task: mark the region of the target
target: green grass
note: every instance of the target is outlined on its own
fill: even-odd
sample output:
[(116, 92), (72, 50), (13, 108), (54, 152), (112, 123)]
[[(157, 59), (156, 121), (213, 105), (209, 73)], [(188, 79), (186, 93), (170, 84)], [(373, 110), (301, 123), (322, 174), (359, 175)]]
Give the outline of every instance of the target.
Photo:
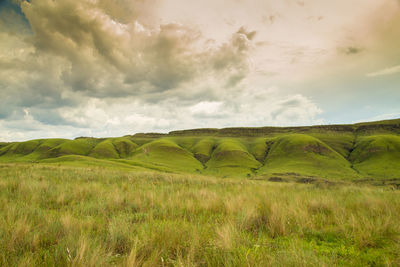
[(373, 136), (361, 137), (357, 139), (356, 145), (350, 156), (350, 159), (356, 169), (360, 171), (363, 175), (374, 178), (400, 178), (400, 136), (392, 135), (375, 135)]
[(155, 140), (157, 140), (157, 138), (138, 138), (128, 137), (124, 137), (127, 138), (139, 146), (141, 146), (147, 143), (151, 142)]
[(40, 145), (40, 141), (38, 140), (30, 140), (32, 141), (20, 142), (12, 143), (2, 148), (0, 154), (8, 156), (22, 156), (27, 155), (31, 153)]
[(80, 139), (71, 140), (64, 142), (61, 144), (55, 147), (49, 151), (49, 155), (55, 157), (67, 155), (88, 155), (95, 145), (100, 141), (96, 139), (90, 138), (78, 138)]
[(334, 150), (344, 157), (348, 157), (350, 152), (354, 145), (355, 137), (352, 133), (347, 132), (343, 133), (339, 133), (330, 131), (328, 132), (309, 133), (309, 135), (314, 137), (318, 139), (327, 145), (333, 150)]
[(6, 162), (21, 161), (35, 161), (44, 158), (48, 157), (48, 151), (53, 148), (69, 140), (65, 139), (37, 139), (39, 140), (34, 140), (23, 142), (12, 143), (0, 149), (0, 161)]
[(161, 167), (167, 168), (171, 171), (186, 172), (194, 172), (199, 171), (203, 169), (203, 165), (193, 156), (193, 154), (181, 147), (171, 140), (167, 138), (162, 138), (143, 145), (137, 149), (135, 153), (130, 159), (136, 162), (142, 162), (154, 167), (154, 168)]
[(211, 158), (211, 155), (213, 151), (216, 146), (216, 142), (215, 139), (211, 138), (203, 138), (197, 142), (191, 149), (197, 159), (204, 164)]
[(69, 140), (65, 139), (42, 139), (40, 144), (36, 150), (38, 152), (46, 152), (55, 147), (62, 144), (63, 143)]
[(71, 155), (61, 156), (61, 157), (45, 159), (40, 162), (47, 165), (49, 164), (54, 165), (58, 167), (64, 166), (77, 167), (100, 167), (107, 168), (113, 170), (144, 171), (148, 171), (148, 169), (133, 164), (128, 161), (112, 160), (96, 159), (86, 156)]
[(270, 143), (270, 138), (255, 138), (250, 141), (249, 147), (249, 151), (259, 162), (263, 163), (265, 160), (266, 155), (269, 148)]
[(225, 179), (192, 175), (183, 175), (148, 172), (132, 172), (92, 166), (79, 168), (75, 167), (38, 164), (0, 164), (0, 266), (400, 266), (400, 191), (384, 187), (357, 186), (352, 184), (341, 185), (280, 183), (242, 179)]
[(97, 144), (91, 151), (89, 155), (90, 156), (96, 158), (109, 158), (113, 159), (118, 158), (120, 157), (118, 152), (115, 146), (112, 141), (113, 140), (106, 140)]
[(120, 138), (114, 138), (112, 141), (118, 153), (121, 158), (125, 158), (129, 156), (137, 149), (138, 145), (133, 142), (130, 139), (122, 137)]
[(207, 168), (204, 172), (216, 175), (229, 176), (237, 176), (246, 175), (250, 176), (252, 173), (252, 171), (260, 167), (261, 163), (256, 160), (253, 155), (250, 154), (244, 144), (239, 141), (239, 140), (231, 138), (226, 138), (224, 139), (220, 139), (215, 149), (212, 153), (209, 161), (205, 164)]
[(180, 137), (178, 138), (170, 138), (170, 140), (174, 142), (181, 147), (189, 151), (192, 151), (193, 146), (199, 141), (199, 138), (195, 137)]
[(7, 146), (9, 144), (6, 142), (0, 142), (0, 149), (3, 147)]
[(337, 178), (346, 179), (357, 178), (358, 174), (350, 167), (350, 163), (339, 154), (317, 138), (307, 135), (297, 134), (293, 134), (275, 138), (271, 141), (272, 143), (264, 165), (260, 169), (257, 173), (272, 176), (280, 176), (290, 174), (304, 176), (314, 176), (324, 178)]
[[(348, 125), (331, 125), (307, 127), (274, 127), (252, 128), (204, 129), (173, 132), (167, 135), (154, 134), (142, 134), (113, 138), (78, 138), (74, 140), (58, 139), (42, 139), (23, 142), (0, 143), (0, 162), (42, 162), (43, 160), (59, 158), (58, 163), (68, 158), (68, 165), (73, 164), (71, 158), (80, 161), (83, 157), (62, 157), (67, 155), (84, 156), (85, 165), (92, 159), (95, 166), (99, 163), (95, 159), (102, 159), (106, 166), (114, 166), (116, 162), (135, 167), (168, 172), (213, 175), (224, 177), (256, 177), (260, 178), (277, 177), (300, 179), (307, 178), (338, 180), (359, 179), (391, 179), (400, 177), (400, 149), (398, 143), (400, 132), (400, 120), (386, 121)], [(78, 161), (75, 165), (82, 165)]]

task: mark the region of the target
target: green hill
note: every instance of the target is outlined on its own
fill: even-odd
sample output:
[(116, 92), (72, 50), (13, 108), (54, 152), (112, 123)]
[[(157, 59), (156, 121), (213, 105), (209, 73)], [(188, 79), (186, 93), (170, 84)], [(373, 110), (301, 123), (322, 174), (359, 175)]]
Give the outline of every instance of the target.
[(30, 160), (35, 161), (46, 158), (51, 157), (50, 153), (51, 149), (60, 145), (65, 142), (66, 142), (70, 141), (66, 139), (41, 139), (43, 140), (38, 140), (40, 143), (34, 151), (23, 158), (26, 160)]
[(373, 135), (371, 136), (365, 136), (358, 139), (354, 149), (349, 158), (353, 164), (355, 169), (357, 169), (362, 175), (374, 178), (400, 178), (400, 136), (394, 135)]
[(104, 140), (96, 145), (91, 151), (89, 155), (90, 156), (96, 158), (110, 158), (114, 159), (115, 158), (119, 158), (119, 155), (112, 141), (113, 140)]
[(293, 134), (274, 138), (264, 164), (257, 173), (271, 176), (280, 175), (311, 176), (326, 178), (357, 178), (358, 174), (351, 168), (351, 164), (337, 152), (318, 139), (309, 135), (299, 134)]
[(138, 148), (133, 156), (129, 158), (131, 160), (139, 166), (141, 162), (145, 163), (148, 167), (156, 169), (169, 170), (167, 171), (192, 172), (200, 171), (203, 169), (203, 165), (193, 156), (193, 154), (178, 145), (170, 139), (166, 138), (162, 138), (145, 144)]
[(249, 143), (248, 148), (249, 146), (249, 151), (259, 162), (264, 163), (270, 144), (270, 138), (253, 138)]
[(120, 138), (116, 138), (112, 140), (112, 142), (119, 156), (119, 157), (124, 158), (128, 157), (130, 155), (137, 149), (138, 145), (127, 138), (122, 137)]
[(209, 138), (202, 138), (204, 139), (200, 139), (192, 148), (192, 151), (197, 159), (204, 164), (211, 158), (211, 155), (216, 146), (215, 139)]
[(103, 166), (134, 170), (154, 170), (168, 172), (212, 174), (223, 177), (275, 177), (341, 179), (355, 179), (370, 178), (385, 179), (400, 178), (400, 119), (375, 122), (361, 123), (350, 125), (328, 125), (293, 127), (228, 128), (222, 129), (196, 129), (171, 132), (167, 134), (143, 133), (121, 137), (103, 138), (80, 137), (73, 140), (63, 139), (41, 139), (22, 142), (0, 143), (0, 162), (40, 162), (84, 166)]
[(0, 161), (7, 162), (20, 161), (24, 161), (33, 158), (28, 156), (29, 155), (37, 149), (40, 144), (40, 140), (30, 140), (32, 141), (20, 142), (12, 143), (0, 149)]
[(55, 157), (67, 155), (88, 155), (93, 148), (97, 143), (101, 142), (102, 141), (94, 138), (78, 138), (78, 139), (66, 141), (48, 151), (48, 157)]
[(207, 168), (206, 173), (217, 175), (235, 175), (242, 174), (250, 176), (253, 170), (255, 170), (261, 166), (261, 163), (256, 160), (253, 155), (250, 154), (244, 144), (239, 141), (239, 140), (231, 138), (226, 138), (219, 141), (214, 151), (212, 152), (211, 157), (205, 164)]
[(31, 153), (40, 145), (40, 141), (38, 140), (32, 140), (30, 141), (13, 143), (8, 145), (2, 148), (0, 154), (5, 155), (15, 155), (13, 156), (21, 155), (27, 155)]

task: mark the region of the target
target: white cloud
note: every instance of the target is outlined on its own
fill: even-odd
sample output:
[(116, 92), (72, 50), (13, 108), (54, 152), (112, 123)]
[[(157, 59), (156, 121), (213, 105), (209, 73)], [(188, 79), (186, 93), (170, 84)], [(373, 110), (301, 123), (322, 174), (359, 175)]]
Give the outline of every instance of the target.
[(205, 116), (209, 115), (213, 115), (217, 114), (221, 112), (221, 107), (223, 103), (222, 102), (214, 101), (204, 101), (200, 102), (191, 107), (190, 108), (191, 113), (194, 115), (201, 115)]
[(398, 73), (400, 73), (400, 65), (396, 65), (398, 66), (395, 66), (387, 68), (374, 72), (368, 74), (365, 76), (372, 77), (383, 76), (390, 75)]

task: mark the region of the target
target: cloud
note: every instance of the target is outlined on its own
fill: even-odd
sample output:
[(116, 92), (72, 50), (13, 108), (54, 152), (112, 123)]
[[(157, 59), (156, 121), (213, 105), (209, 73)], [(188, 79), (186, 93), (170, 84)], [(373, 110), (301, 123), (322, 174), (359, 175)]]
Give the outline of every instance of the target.
[(301, 95), (294, 95), (292, 96), (288, 96), (287, 98), (277, 102), (276, 106), (274, 108), (271, 112), (271, 116), (273, 120), (278, 121), (293, 122), (310, 124), (311, 123), (322, 123), (322, 120), (316, 120), (316, 116), (324, 112), (309, 99)]
[(221, 116), (222, 111), (221, 108), (222, 104), (223, 106), (223, 102), (215, 101), (203, 101), (196, 104), (191, 107), (190, 108), (191, 113), (195, 116), (201, 117), (204, 116)]
[(370, 77), (374, 77), (390, 75), (398, 73), (400, 73), (400, 65), (396, 66), (395, 66), (383, 69), (375, 72), (369, 73), (365, 76)]
[(347, 46), (349, 47), (339, 48), (339, 50), (340, 52), (346, 55), (353, 55), (361, 53), (363, 50), (363, 48), (355, 46)]
[[(259, 0), (239, 1), (206, 0), (197, 2), (182, 0), (163, 1), (159, 0), (65, 0), (61, 1), (45, 0), (13, 1), (22, 7), (11, 13), (9, 8), (1, 10), (0, 25), (0, 137), (6, 140), (19, 139), (35, 137), (91, 135), (101, 136), (131, 134), (135, 132), (166, 131), (185, 128), (239, 126), (294, 125), (320, 123), (324, 111), (333, 109), (333, 101), (322, 107), (321, 100), (330, 77), (341, 81), (344, 72), (351, 77), (358, 77), (350, 68), (357, 69), (364, 74), (369, 59), (396, 53), (392, 60), (397, 60), (397, 42), (391, 42), (398, 31), (397, 23), (381, 22), (383, 11), (391, 11), (388, 17), (395, 17), (393, 6), (386, 0), (384, 9), (375, 0), (356, 0), (350, 4), (359, 8), (349, 8), (348, 1), (321, 2), (287, 1), (263, 1)], [(320, 71), (325, 74), (323, 81), (314, 90), (308, 79), (315, 79)], [(390, 49), (375, 49), (376, 40), (385, 40), (385, 44), (391, 45)], [(371, 37), (373, 31), (384, 32), (385, 38)], [(390, 66), (389, 61), (383, 60), (378, 66)], [(326, 70), (332, 66), (336, 68), (332, 73)], [(272, 23), (263, 23), (264, 18)]]
[[(205, 93), (212, 87), (234, 87), (249, 74), (249, 59), (255, 32), (247, 30), (243, 27), (233, 32), (224, 43), (218, 44), (207, 38), (194, 26), (174, 23), (150, 24), (154, 7), (150, 2), (146, 4), (142, 1), (58, 1), (44, 0), (40, 1), (21, 1), (22, 10), (33, 34), (27, 38), (21, 35), (11, 34), (7, 31), (0, 31), (1, 39), (6, 41), (1, 43), (0, 76), (1, 95), (4, 100), (0, 113), (2, 118), (8, 118), (12, 115), (21, 117), (23, 108), (29, 108), (35, 118), (42, 122), (57, 125), (64, 123), (78, 123), (57, 117), (58, 110), (64, 108), (76, 108), (90, 99), (107, 99), (111, 101), (124, 97), (132, 98), (137, 102), (147, 102), (154, 103), (167, 97), (172, 98), (186, 97), (193, 98)], [(195, 90), (190, 89), (203, 80), (209, 81)], [(45, 118), (48, 111), (53, 113), (49, 118)], [(13, 16), (17, 22), (21, 19)]]
[[(152, 15), (148, 4), (144, 4), (140, 1), (100, 1), (96, 3), (92, 1), (58, 1), (44, 0), (23, 3), (22, 8), (31, 25), (34, 35), (31, 41), (35, 48), (35, 56), (40, 58), (44, 54), (61, 58), (66, 61), (61, 72), (62, 81), (73, 90), (80, 91), (93, 96), (122, 96), (165, 91), (181, 87), (186, 83), (205, 75), (218, 76), (218, 80), (225, 76), (226, 86), (235, 86), (248, 75), (248, 59), (252, 41), (256, 33), (255, 31), (248, 31), (243, 27), (233, 33), (228, 41), (221, 44), (217, 44), (204, 37), (201, 31), (194, 27), (176, 23), (163, 23), (155, 26), (147, 23), (144, 14)], [(132, 15), (116, 3), (135, 11)]]
[(23, 0), (12, 0), (14, 1), (7, 0), (0, 1), (0, 31), (14, 34), (18, 33), (19, 34), (27, 34), (31, 33), (30, 27), (28, 22), (24, 16), (21, 11), (20, 4)]

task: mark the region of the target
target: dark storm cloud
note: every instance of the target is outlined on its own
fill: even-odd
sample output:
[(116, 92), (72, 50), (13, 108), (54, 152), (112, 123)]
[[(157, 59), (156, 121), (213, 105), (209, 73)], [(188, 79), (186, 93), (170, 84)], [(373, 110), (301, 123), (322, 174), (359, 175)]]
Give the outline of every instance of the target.
[(31, 31), (28, 20), (25, 17), (21, 10), (20, 5), (21, 1), (11, 0), (0, 0), (0, 29), (5, 32), (22, 34), (26, 34), (31, 33)]

